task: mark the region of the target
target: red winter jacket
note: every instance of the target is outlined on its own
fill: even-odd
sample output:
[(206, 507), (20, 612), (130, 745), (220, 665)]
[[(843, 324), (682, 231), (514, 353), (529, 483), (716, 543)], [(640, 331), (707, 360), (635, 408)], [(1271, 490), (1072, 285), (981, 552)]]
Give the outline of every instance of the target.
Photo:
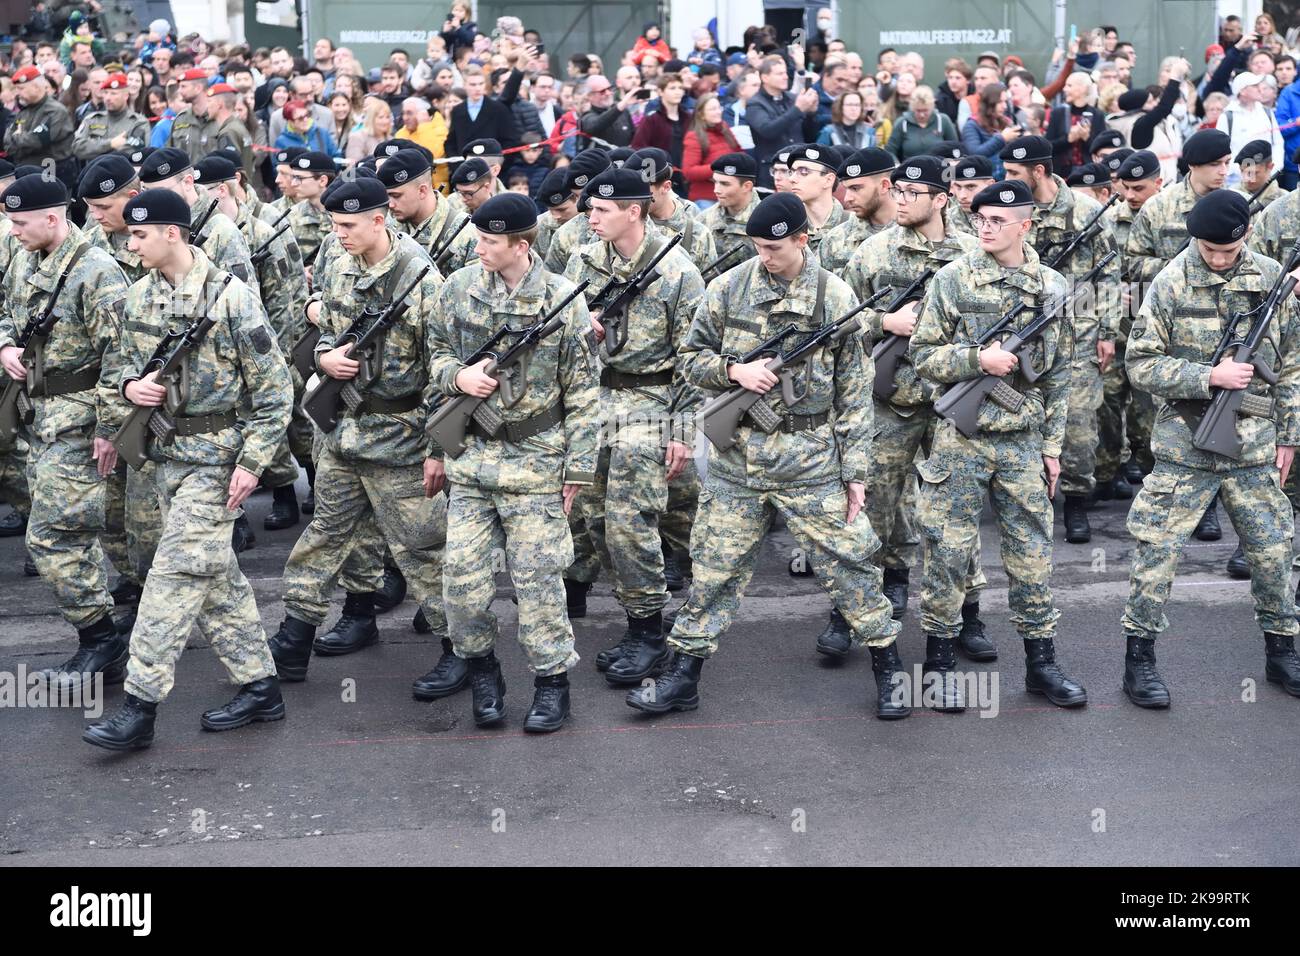
[(699, 200), (717, 200), (713, 185), (711, 164), (723, 155), (741, 150), (731, 130), (724, 124), (706, 129), (708, 141), (707, 153), (702, 156), (699, 140), (694, 131), (688, 131), (683, 139), (682, 162), (682, 172), (689, 185), (688, 199), (692, 201)]

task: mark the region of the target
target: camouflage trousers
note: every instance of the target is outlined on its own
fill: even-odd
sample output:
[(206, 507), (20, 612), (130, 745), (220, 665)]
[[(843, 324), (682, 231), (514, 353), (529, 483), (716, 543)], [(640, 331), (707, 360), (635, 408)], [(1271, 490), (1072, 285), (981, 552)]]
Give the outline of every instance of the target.
[(1060, 460), (1061, 467), (1059, 484), (1062, 494), (1068, 496), (1091, 496), (1095, 486), (1094, 474), (1098, 442), (1098, 410), (1103, 402), (1103, 385), (1099, 367), (1095, 359), (1076, 359), (1071, 371), (1066, 428)]
[(924, 538), (924, 577), (921, 592), (921, 624), (924, 634), (955, 639), (961, 631), (964, 586), (986, 496), (991, 500), (1001, 539), (1001, 559), (1008, 578), (1008, 599), (1012, 620), (1023, 639), (1053, 638), (1059, 614), (1050, 589), (1053, 512), (1047, 493), (1040, 435), (1031, 432), (987, 433), (966, 440), (951, 424), (943, 421), (937, 429), (931, 456), (917, 467), (922, 479), (918, 515)]
[(587, 530), (587, 523), (584, 514), (595, 509), (595, 503), (588, 489), (583, 489), (575, 501), (567, 520), (574, 548), (574, 561), (565, 571), (564, 578), (577, 582), (590, 585), (595, 582), (603, 565), (608, 572), (608, 554), (598, 553)]
[(300, 409), (305, 387), (299, 374), (291, 367), (291, 376), (294, 387), (294, 407), (286, 434), (280, 442), (272, 460), (263, 473), (263, 484), (271, 488), (278, 488), (296, 483), (299, 473), (299, 466), (310, 464), (313, 460), (314, 425)]
[(1150, 448), (1151, 433), (1154, 423), (1154, 402), (1150, 394), (1133, 388), (1128, 378), (1124, 360), (1124, 345), (1117, 345), (1115, 360), (1103, 375), (1103, 403), (1098, 412), (1099, 444), (1096, 455), (1095, 476), (1098, 484), (1112, 481), (1124, 460), (1125, 444), (1129, 454), (1148, 473), (1155, 463)]
[(1250, 567), (1251, 590), (1258, 624), (1265, 633), (1296, 635), (1300, 628), (1296, 620), (1294, 599), (1290, 584), (1293, 524), (1292, 506), (1279, 486), (1277, 470), (1270, 465), (1226, 468), (1220, 471), (1207, 471), (1158, 460), (1128, 512), (1127, 528), (1138, 543), (1132, 559), (1129, 596), (1122, 619), (1125, 634), (1154, 639), (1169, 626), (1163, 610), (1168, 600), (1181, 551), (1215, 493), (1237, 531)]
[(287, 614), (317, 627), (323, 624), (328, 610), (330, 594), (350, 553), (355, 553), (356, 536), (370, 517), (384, 539), (391, 543), (395, 561), (437, 635), (446, 635), (446, 624), (442, 606), (443, 548), (447, 532), (445, 495), (425, 498), (421, 465), (390, 466), (372, 462), (343, 459), (323, 443), (317, 448), (316, 510), (289, 557), (284, 569), (285, 605)]
[(154, 462), (149, 461), (140, 470), (130, 469), (121, 462), (106, 482), (106, 533), (101, 536), (101, 543), (109, 559), (121, 577), (142, 586), (152, 564), (162, 531), (162, 520), (159, 508)]
[(0, 503), (7, 503), (19, 515), (26, 518), (30, 511), (31, 503), (26, 474), (28, 446), (20, 437), (13, 445), (0, 452)]
[[(904, 478), (892, 518), (891, 526), (882, 537), (882, 548), (874, 557), (875, 562), (883, 568), (900, 570), (907, 569), (915, 565), (921, 544), (914, 520), (918, 495), (917, 481), (909, 462), (909, 472)], [(869, 506), (872, 488), (868, 486)]]
[[(386, 550), (384, 540), (372, 513), (368, 513), (359, 524), (339, 574), (339, 584), (348, 594), (366, 594), (377, 590), (382, 586)], [(324, 435), (317, 430), (314, 434), (309, 459), (314, 461), (319, 457)]]
[(757, 563), (763, 540), (777, 512), (782, 516), (800, 548), (809, 556), (817, 579), (851, 627), (858, 641), (868, 646), (886, 647), (895, 641), (902, 625), (892, 619), (892, 607), (881, 591), (882, 571), (870, 560), (881, 544), (864, 512), (846, 526), (847, 497), (844, 485), (838, 482), (764, 491), (733, 484), (709, 475), (703, 486), (691, 546), (695, 575), (689, 599), (677, 617), (668, 642), (674, 650), (705, 659), (717, 651), (719, 636), (729, 628)]
[[(928, 457), (931, 453), (939, 420), (929, 407), (919, 409), (911, 416), (904, 417), (886, 403), (875, 401), (876, 436), (873, 442), (872, 472), (869, 480), (866, 509), (873, 528), (882, 541), (898, 541), (900, 534), (899, 520), (907, 521), (903, 533), (910, 534), (916, 505), (916, 463), (918, 451)], [(977, 533), (971, 551), (968, 572), (964, 580), (964, 599), (968, 603), (978, 600), (979, 593), (987, 584), (980, 561), (980, 541)], [(908, 568), (916, 563), (916, 546), (895, 545), (893, 553), (903, 563), (889, 564), (889, 547), (882, 548), (872, 559), (883, 568)]]
[(192, 628), (197, 625), (234, 684), (244, 685), (276, 674), (251, 585), (241, 571), (231, 546), (232, 526), (241, 511), (226, 508), (232, 465), (197, 465), (166, 460), (155, 467), (155, 484), (163, 529), (154, 561), (146, 580), (130, 642), (130, 654), (125, 691), (148, 702), (164, 701), (174, 683), (175, 669)]
[(99, 540), (106, 527), (106, 482), (98, 475), (92, 455), (93, 427), (61, 433), (52, 443), (31, 439), (27, 462), (27, 483), (31, 493), (31, 508), (25, 541), (43, 580), (54, 590), (55, 601), (66, 621), (79, 629), (91, 625), (112, 610), (113, 601), (108, 591), (104, 551)]
[(478, 658), (492, 651), (499, 635), (498, 620), (490, 608), (496, 593), (494, 557), (502, 554), (512, 580), (518, 604), (518, 638), (533, 673), (542, 677), (566, 672), (579, 661), (567, 612), (563, 573), (574, 557), (560, 494), (522, 494), (490, 489), (474, 484), (456, 484), (451, 487), (447, 523), (448, 531), (443, 586), (448, 629), (457, 657)]

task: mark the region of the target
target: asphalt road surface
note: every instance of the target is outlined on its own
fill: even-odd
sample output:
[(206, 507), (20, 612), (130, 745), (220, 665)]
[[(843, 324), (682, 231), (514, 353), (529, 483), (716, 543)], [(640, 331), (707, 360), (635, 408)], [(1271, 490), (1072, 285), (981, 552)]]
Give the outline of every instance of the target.
[[(1227, 519), (1221, 543), (1188, 543), (1169, 609), (1170, 628), (1157, 647), (1175, 705), (1165, 713), (1138, 710), (1121, 693), (1123, 641), (1119, 626), (1132, 547), (1123, 525), (1126, 502), (1095, 506), (1091, 545), (1065, 545), (1058, 522), (1054, 587), (1060, 610), (1059, 659), (1090, 690), (1087, 708), (1064, 712), (1023, 690), (1023, 651), (1010, 624), (995, 532), (986, 520), (984, 618), (1002, 653), (998, 663), (970, 666), (997, 677), (996, 715), (919, 713), (891, 724), (873, 718), (874, 684), (866, 651), (831, 667), (812, 648), (830, 605), (813, 580), (787, 575), (792, 539), (784, 529), (769, 535), (756, 577), (718, 656), (704, 668), (699, 711), (653, 719), (631, 710), (593, 667), (594, 653), (619, 638), (624, 620), (605, 580), (591, 593), (589, 617), (575, 623), (581, 661), (573, 675), (573, 716), (562, 732), (538, 738), (520, 730), (533, 690), (517, 644), (508, 577), (497, 579), (509, 719), (502, 729), (479, 730), (470, 719), (468, 691), (429, 705), (412, 700), (409, 683), (437, 659), (438, 645), (411, 630), (413, 601), (380, 618), (381, 643), (351, 657), (314, 659), (307, 683), (286, 686), (287, 720), (217, 735), (200, 730), (198, 714), (233, 695), (222, 668), (196, 632), (180, 662), (175, 690), (159, 710), (156, 743), (142, 754), (114, 755), (81, 743), (81, 709), (0, 708), (0, 860), (9, 865), (492, 864), (1292, 864), (1297, 863), (1300, 702), (1263, 680), (1263, 649), (1246, 582), (1231, 581), (1222, 569), (1236, 542)], [(53, 610), (48, 587), (21, 574), (22, 540), (0, 539), (0, 673), (45, 667), (72, 652), (76, 636)], [(241, 558), (270, 634), (282, 618), (279, 575), (298, 530), (261, 531), (270, 496), (258, 494), (249, 505), (258, 544)], [(924, 657), (915, 604), (918, 574), (899, 647), (909, 668)], [(105, 704), (115, 710), (122, 690), (114, 687)]]

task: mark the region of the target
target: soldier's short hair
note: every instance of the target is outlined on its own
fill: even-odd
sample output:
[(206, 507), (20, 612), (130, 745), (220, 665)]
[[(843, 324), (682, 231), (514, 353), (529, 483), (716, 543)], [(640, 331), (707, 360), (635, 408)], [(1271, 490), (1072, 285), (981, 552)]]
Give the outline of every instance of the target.
[(626, 210), (635, 205), (640, 205), (640, 218), (643, 222), (648, 218), (651, 202), (651, 200), (612, 200), (617, 207), (621, 210)]
[(521, 241), (526, 241), (529, 245), (530, 249), (535, 246), (539, 230), (536, 226), (521, 232), (509, 234), (506, 237), (509, 245), (513, 246), (517, 244)]

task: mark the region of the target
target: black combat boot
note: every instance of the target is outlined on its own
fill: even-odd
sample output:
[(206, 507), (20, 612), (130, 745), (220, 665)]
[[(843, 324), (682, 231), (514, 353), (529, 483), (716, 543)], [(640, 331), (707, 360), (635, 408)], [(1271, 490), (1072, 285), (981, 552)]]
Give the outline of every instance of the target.
[(667, 543), (663, 541), (662, 548), (664, 563), (664, 573), (667, 591), (675, 593), (682, 590), (686, 585), (686, 580), (677, 561), (673, 550)]
[(1133, 498), (1133, 492), (1131, 487), (1125, 479), (1117, 475), (1114, 479), (1102, 480), (1097, 480), (1094, 492), (1094, 499), (1098, 502), (1116, 500), (1129, 500)]
[(1296, 653), (1293, 636), (1265, 633), (1266, 651), (1266, 677), (1269, 682), (1281, 684), (1284, 690), (1291, 695), (1300, 697), (1300, 657)]
[(451, 695), (465, 688), (469, 683), (470, 676), (467, 662), (454, 654), (451, 641), (447, 638), (441, 638), (442, 654), (433, 669), (413, 683), (413, 695), (416, 700), (430, 701)]
[(910, 572), (908, 568), (884, 568), (882, 590), (885, 597), (889, 599), (892, 607), (892, 618), (899, 621), (904, 615), (907, 607)]
[(1056, 660), (1053, 640), (1049, 638), (1024, 640), (1026, 656), (1026, 690), (1031, 693), (1045, 696), (1054, 704), (1061, 707), (1072, 707), (1084, 705), (1087, 701), (1086, 691), (1082, 685), (1065, 675)]
[(256, 539), (246, 514), (242, 514), (234, 521), (232, 529), (232, 549), (236, 555), (254, 547)]
[(828, 623), (816, 640), (816, 652), (841, 660), (848, 656), (852, 643), (852, 629), (837, 608), (831, 608)]
[(699, 704), (698, 681), (704, 659), (678, 652), (673, 655), (667, 669), (650, 685), (640, 687), (629, 692), (626, 699), (629, 706), (648, 713), (659, 714), (675, 710), (695, 710)]
[(467, 661), (472, 695), (472, 715), (476, 726), (487, 726), (497, 724), (505, 719), (505, 702), (504, 698), (506, 687), (499, 663), (496, 658), (494, 652), (490, 651), (485, 657), (471, 658)]
[(1244, 553), (1244, 548), (1240, 543), (1226, 564), (1226, 571), (1230, 578), (1241, 580), (1248, 580), (1251, 576), (1249, 564)]
[(15, 511), (10, 511), (0, 522), (0, 537), (15, 537), (25, 535), (27, 524), (27, 518)]
[(84, 742), (109, 750), (123, 751), (147, 748), (153, 743), (157, 703), (141, 700), (130, 693), (126, 693), (121, 707), (115, 714), (87, 726), (81, 735)]
[(264, 521), (264, 529), (268, 531), (277, 531), (292, 527), (299, 523), (300, 519), (299, 507), (294, 486), (290, 484), (272, 490), (272, 506)]
[[(914, 699), (924, 699), (928, 696), (935, 696), (939, 702), (932, 709), (947, 713), (962, 713), (965, 709), (963, 688), (954, 673), (956, 669), (955, 640), (934, 635), (926, 635), (926, 659), (923, 670), (923, 683), (921, 688), (913, 688)], [(937, 692), (927, 696), (927, 688), (934, 685)]]
[(1155, 640), (1133, 636), (1127, 636), (1126, 641), (1125, 667), (1122, 688), (1127, 697), (1138, 706), (1151, 709), (1168, 708), (1170, 704), (1170, 694), (1167, 686), (1156, 670)]
[(537, 676), (534, 681), (535, 691), (533, 702), (524, 722), (524, 730), (533, 733), (547, 733), (559, 730), (570, 714), (570, 705), (569, 682), (567, 673), (561, 673), (549, 676)]
[(646, 618), (634, 618), (629, 615), (627, 631), (620, 644), (622, 651), (615, 660), (611, 660), (605, 672), (605, 678), (611, 685), (624, 686), (636, 684), (660, 670), (670, 657), (663, 631), (662, 614), (658, 612)]
[(280, 683), (276, 676), (268, 676), (242, 686), (236, 696), (223, 706), (204, 712), (201, 716), (201, 727), (208, 731), (224, 731), (238, 728), (254, 722), (269, 722), (281, 720), (285, 715), (285, 709), (280, 690)]
[(1122, 472), (1125, 479), (1130, 485), (1142, 485), (1146, 473), (1140, 464), (1131, 456), (1122, 467)]
[(359, 594), (348, 593), (340, 617), (328, 631), (316, 638), (312, 649), (321, 656), (339, 656), (353, 653), (377, 642), (379, 637), (375, 616), (375, 593), (371, 592)]
[(386, 563), (383, 572), (383, 580), (380, 588), (374, 592), (374, 607), (376, 613), (387, 613), (402, 603), (407, 595), (407, 583), (402, 572), (396, 565)]
[(1193, 537), (1201, 541), (1216, 541), (1221, 539), (1222, 533), (1217, 513), (1218, 494), (1212, 499), (1204, 514), (1198, 523), (1193, 533)]
[[(896, 643), (892, 643), (886, 647), (869, 647), (877, 687), (876, 706), (876, 717), (885, 720), (902, 719), (911, 713), (910, 693), (903, 695), (903, 700), (899, 700), (898, 687), (907, 682), (907, 675), (898, 654)], [(896, 679), (895, 675), (903, 675)]]
[(432, 634), (433, 628), (427, 619), (421, 606), (417, 611), (412, 620), (412, 628), (416, 633), (423, 634)]
[(563, 578), (566, 595), (566, 603), (567, 613), (570, 620), (578, 618), (585, 618), (587, 611), (587, 595), (592, 586), (590, 582), (580, 582), (567, 578)]
[(963, 622), (957, 641), (958, 647), (968, 659), (978, 662), (989, 662), (997, 659), (997, 649), (993, 642), (987, 637), (984, 623), (979, 618), (979, 601), (964, 603), (961, 610)]
[(117, 585), (109, 592), (114, 602), (115, 606), (120, 608), (130, 605), (137, 605), (142, 595), (142, 585), (127, 578), (119, 578)]
[(287, 615), (279, 629), (268, 642), (279, 678), (284, 682), (300, 682), (306, 679), (316, 627)]
[(1083, 496), (1065, 495), (1063, 518), (1065, 529), (1065, 540), (1069, 543), (1088, 543), (1091, 539), (1091, 529), (1086, 510), (1086, 500)]
[(303, 463), (303, 467), (307, 477), (309, 485), (309, 491), (301, 506), (302, 513), (309, 515), (313, 514), (315, 509), (315, 493), (314, 488), (316, 473), (314, 462), (308, 461)]
[(105, 614), (95, 622), (78, 630), (79, 648), (67, 661), (41, 672), (49, 684), (55, 684), (71, 689), (93, 680), (95, 673), (102, 673), (105, 685), (119, 684), (124, 680), (129, 656), (127, 637), (122, 634), (110, 615)]

